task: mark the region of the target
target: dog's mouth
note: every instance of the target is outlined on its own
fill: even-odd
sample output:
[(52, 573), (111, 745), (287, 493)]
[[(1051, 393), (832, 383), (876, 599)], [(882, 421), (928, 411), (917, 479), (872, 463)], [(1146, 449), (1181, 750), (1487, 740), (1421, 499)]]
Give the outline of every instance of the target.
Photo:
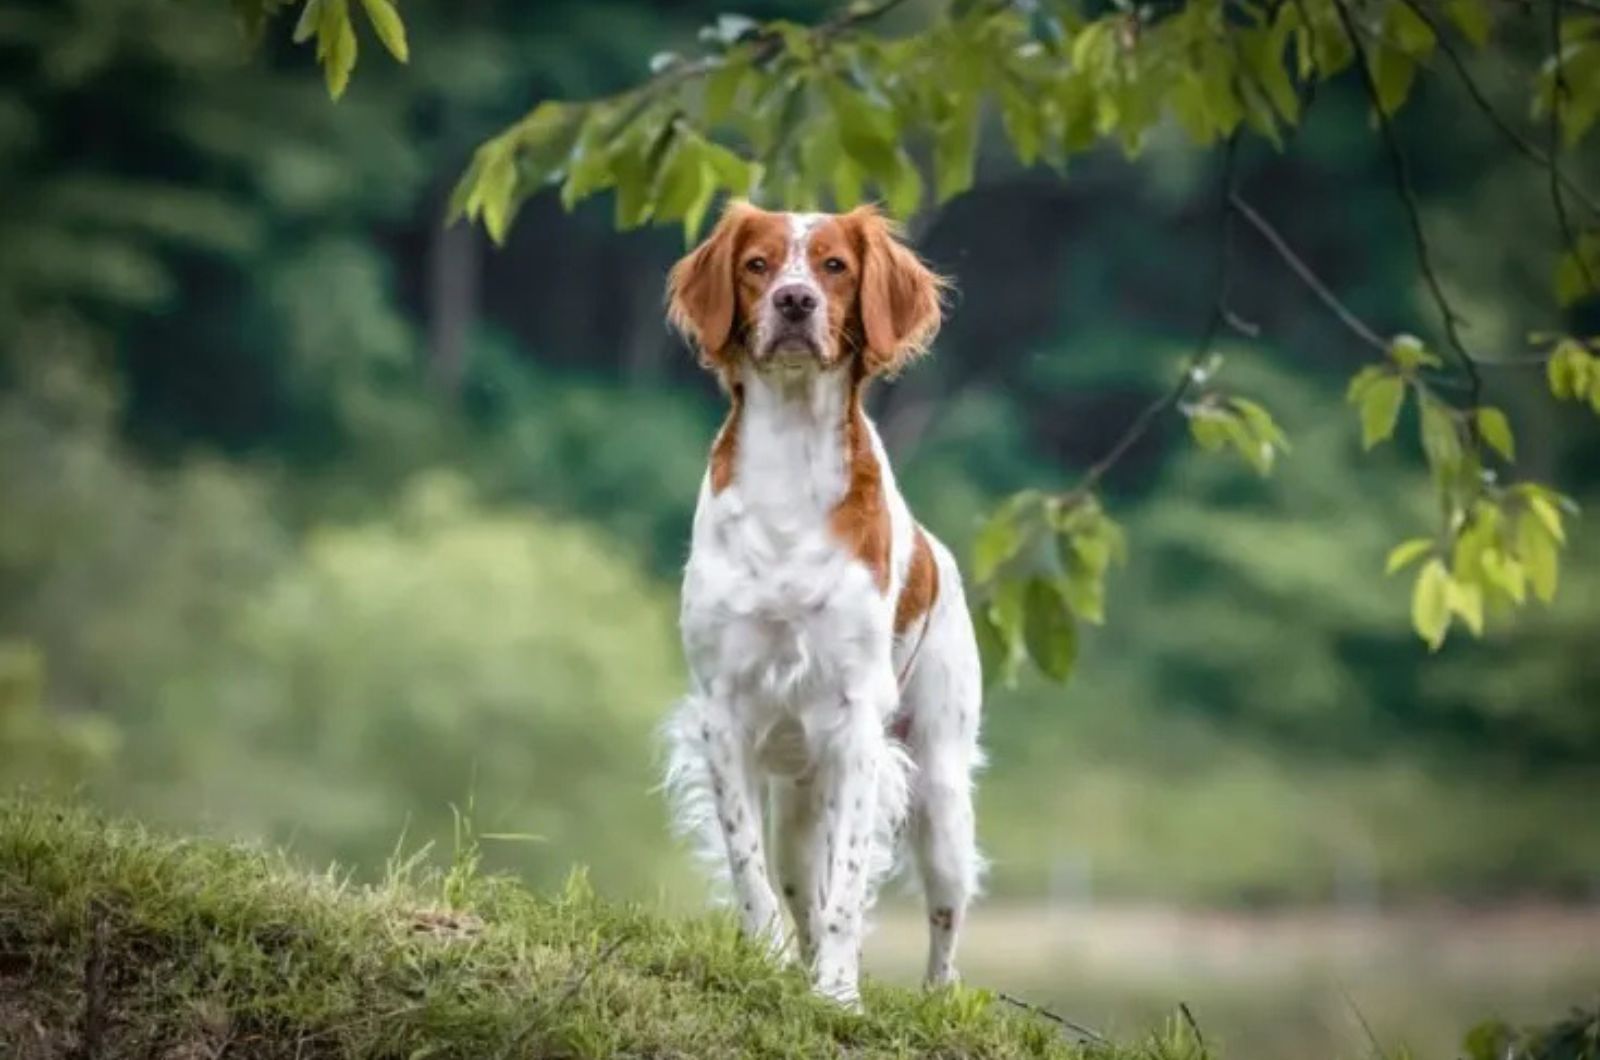
[(788, 365), (794, 365), (825, 361), (823, 347), (810, 329), (795, 328), (778, 331), (766, 345), (760, 357), (763, 362)]

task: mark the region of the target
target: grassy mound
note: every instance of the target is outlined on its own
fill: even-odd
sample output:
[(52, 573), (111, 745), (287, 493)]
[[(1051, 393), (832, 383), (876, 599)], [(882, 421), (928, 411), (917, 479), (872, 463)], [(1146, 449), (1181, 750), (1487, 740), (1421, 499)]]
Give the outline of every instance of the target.
[(800, 974), (777, 968), (741, 944), (728, 922), (717, 918), (677, 920), (599, 900), (579, 879), (556, 897), (537, 896), (506, 879), (479, 876), (470, 843), (448, 872), (396, 863), (382, 886), (358, 887), (334, 874), (308, 875), (277, 854), (208, 840), (168, 839), (73, 808), (0, 800), (0, 1056), (29, 1060), (64, 1057), (398, 1058), (575, 1057), (1092, 1057), (1096, 1060), (1173, 1060), (1202, 1054), (1182, 1031), (1130, 1048), (1072, 1044), (1049, 1021), (1002, 1005), (984, 991), (962, 990), (931, 994), (866, 984), (866, 1015), (849, 1014), (810, 997)]

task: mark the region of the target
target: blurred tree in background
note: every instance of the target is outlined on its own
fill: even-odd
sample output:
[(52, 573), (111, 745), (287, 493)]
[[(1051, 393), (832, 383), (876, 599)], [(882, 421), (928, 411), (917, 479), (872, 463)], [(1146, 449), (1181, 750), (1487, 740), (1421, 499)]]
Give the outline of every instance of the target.
[[(405, 5), (406, 64), (388, 58), (364, 5), (347, 5), (361, 58), (336, 107), (293, 34), (298, 4), (247, 55), (225, 6), (142, 0), (33, 0), (0, 16), (0, 631), (0, 780), (61, 784), (149, 815), (287, 837), (309, 853), (377, 865), (409, 821), (411, 841), (445, 838), (450, 804), (473, 800), (483, 829), (544, 837), (495, 848), (507, 863), (546, 879), (583, 860), (604, 887), (646, 892), (678, 878), (651, 787), (650, 728), (679, 690), (669, 600), (719, 399), (661, 324), (661, 277), (684, 243), (680, 225), (614, 234), (622, 201), (528, 194), (553, 174), (521, 155), (540, 99), (608, 100), (714, 55), (750, 58), (746, 94), (767, 83), (753, 65), (777, 18), (785, 55), (839, 12), (802, 2), (754, 4), (732, 22), (715, 2)], [(1000, 892), (1130, 895), (1212, 901), (1589, 893), (1600, 878), (1600, 730), (1594, 535), (1570, 521), (1559, 597), (1430, 657), (1408, 630), (1409, 596), (1380, 574), (1390, 547), (1436, 522), (1438, 507), (1411, 441), (1364, 453), (1345, 387), (1376, 353), (1341, 329), (1260, 234), (1235, 214), (1227, 309), (1257, 335), (1219, 326), (1204, 345), (1226, 364), (1129, 446), (1095, 491), (1130, 543), (1128, 563), (1065, 593), (1085, 627), (1068, 689), (1027, 676), (992, 695), (986, 722), (994, 762), (981, 807)], [(918, 515), (968, 557), (1001, 501), (1024, 489), (1069, 496), (1145, 408), (1167, 400), (1216, 308), (1221, 175), (1379, 335), (1431, 332), (1403, 203), (1359, 77), (1322, 78), (1286, 152), (1241, 135), (1225, 168), (1157, 107), (1131, 161), (1119, 146), (1075, 145), (1066, 178), (1025, 151), (1027, 107), (1008, 97), (958, 113), (959, 144), (913, 125), (904, 139), (929, 202), (912, 222), (919, 247), (960, 286), (937, 356), (874, 397), (876, 414)], [(1517, 471), (1593, 504), (1595, 417), (1572, 400), (1555, 404), (1523, 337), (1558, 320), (1548, 263), (1566, 245), (1551, 214), (1547, 177), (1476, 113), (1435, 46), (1395, 116), (1439, 275), (1466, 316), (1489, 400), (1515, 422)], [(1184, 436), (1226, 393), (1261, 399), (1293, 444), (1264, 482), (1245, 461), (1217, 461)], [(1493, 8), (1499, 52), (1463, 51), (1499, 110), (1544, 145), (1517, 75), (1547, 53), (1543, 23)], [(456, 180), (486, 140), (519, 158), (493, 252), (472, 226), (442, 224)], [(880, 50), (939, 21), (944, 5), (907, 3), (833, 41), (870, 79)], [(900, 134), (868, 114), (866, 139), (836, 146), (902, 168)], [(767, 194), (797, 204), (816, 191), (809, 156), (767, 171), (806, 179)], [(748, 177), (702, 139), (691, 148), (723, 189)], [(954, 147), (972, 149), (971, 187), (931, 162)], [(854, 105), (820, 88), (813, 128), (855, 129), (826, 110)], [(1587, 334), (1590, 306), (1576, 305), (1560, 331)], [(1289, 138), (1286, 100), (1270, 97), (1275, 131)], [(1586, 173), (1587, 139), (1568, 150), (1568, 172)], [(1072, 33), (1127, 12), (1096, 8)], [(955, 17), (988, 18), (989, 5), (954, 5)], [(1416, 373), (1454, 398), (1443, 372)], [(1415, 434), (1413, 399), (1396, 437)]]

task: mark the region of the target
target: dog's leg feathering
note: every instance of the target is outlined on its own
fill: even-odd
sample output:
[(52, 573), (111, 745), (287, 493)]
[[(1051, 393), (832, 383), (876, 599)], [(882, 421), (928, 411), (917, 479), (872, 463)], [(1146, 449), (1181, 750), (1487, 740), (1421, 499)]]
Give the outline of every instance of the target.
[(753, 759), (743, 740), (738, 738), (737, 723), (726, 701), (714, 696), (691, 696), (682, 703), (666, 726), (669, 759), (666, 786), (673, 803), (680, 831), (695, 835), (700, 841), (702, 855), (710, 859), (718, 842), (744, 934), (781, 956), (787, 948), (787, 940), (780, 908), (770, 880), (763, 840), (761, 783)]

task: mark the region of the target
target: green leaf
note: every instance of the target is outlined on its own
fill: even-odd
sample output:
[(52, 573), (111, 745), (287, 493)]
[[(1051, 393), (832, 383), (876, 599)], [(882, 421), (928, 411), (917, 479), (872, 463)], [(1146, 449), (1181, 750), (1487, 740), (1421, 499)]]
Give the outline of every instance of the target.
[(1014, 507), (1005, 504), (989, 518), (976, 537), (973, 547), (973, 577), (979, 583), (988, 581), (1002, 565), (1012, 558), (1021, 547), (1022, 537)]
[(1229, 399), (1229, 404), (1239, 411), (1250, 426), (1256, 437), (1286, 452), (1289, 448), (1288, 440), (1267, 409), (1255, 401), (1242, 397), (1234, 396)]
[(1376, 90), (1378, 107), (1384, 115), (1392, 116), (1407, 99), (1415, 76), (1416, 64), (1414, 59), (1401, 50), (1383, 43), (1379, 43), (1372, 47), (1371, 71)]
[(1385, 575), (1392, 575), (1433, 550), (1436, 544), (1432, 538), (1419, 537), (1408, 540), (1394, 547), (1388, 555), (1385, 565)]
[(1229, 441), (1228, 425), (1235, 421), (1235, 417), (1226, 411), (1205, 407), (1198, 407), (1189, 415), (1190, 434), (1205, 452), (1219, 452)]
[(1387, 5), (1384, 15), (1384, 35), (1395, 42), (1409, 55), (1415, 59), (1426, 59), (1432, 52), (1436, 44), (1436, 37), (1431, 27), (1405, 0)]
[(1435, 651), (1442, 646), (1449, 626), (1451, 611), (1451, 578), (1442, 560), (1435, 558), (1423, 567), (1415, 582), (1411, 610), (1413, 627), (1420, 637)]
[(1517, 540), (1518, 558), (1525, 569), (1536, 594), (1541, 601), (1548, 603), (1553, 600), (1559, 579), (1559, 559), (1557, 543), (1539, 517), (1530, 510), (1522, 513), (1517, 522)]
[(654, 176), (651, 146), (642, 136), (620, 145), (611, 157), (611, 166), (615, 181), (615, 199), (614, 222), (617, 229), (626, 230), (638, 227), (649, 219), (653, 205), (651, 194)]
[(496, 244), (503, 244), (513, 211), (516, 176), (515, 158), (503, 143), (491, 142), (494, 149), (485, 157), (480, 177), (467, 205), (468, 215), (479, 214), (489, 235)]
[(1352, 377), (1346, 392), (1346, 401), (1352, 404), (1360, 404), (1368, 388), (1382, 379), (1390, 377), (1393, 373), (1384, 366), (1373, 364), (1364, 367)]
[(1002, 84), (1000, 94), (1002, 123), (1018, 160), (1023, 166), (1031, 166), (1038, 158), (1042, 142), (1039, 103), (1009, 81)]
[(741, 57), (728, 56), (707, 78), (705, 87), (704, 108), (704, 121), (707, 128), (720, 122), (731, 113), (747, 75), (751, 73), (750, 65)]
[(656, 221), (680, 220), (699, 202), (710, 197), (704, 191), (708, 182), (714, 186), (715, 176), (703, 158), (698, 137), (691, 135), (678, 135), (674, 141), (660, 167), (653, 192), (654, 204), (652, 215)]
[(1388, 352), (1391, 359), (1407, 374), (1412, 374), (1422, 367), (1440, 367), (1443, 363), (1438, 356), (1428, 351), (1423, 342), (1415, 336), (1403, 333), (1393, 337), (1389, 345)]
[(1025, 618), (1024, 637), (1029, 654), (1041, 671), (1054, 680), (1064, 681), (1070, 676), (1077, 653), (1076, 627), (1065, 598), (1052, 580), (1036, 577), (1028, 581), (1025, 596)]
[(349, 79), (357, 60), (358, 46), (353, 26), (350, 21), (346, 0), (322, 0), (322, 17), (319, 22), (318, 39), (319, 48), (322, 52), (326, 84), (331, 97), (337, 101), (348, 87)]
[(1271, 101), (1272, 105), (1285, 122), (1293, 124), (1299, 120), (1300, 105), (1286, 64), (1285, 47), (1287, 37), (1285, 29), (1287, 23), (1280, 23), (1279, 28), (1268, 30), (1241, 31), (1239, 35), (1240, 47), (1254, 77), (1254, 81)]
[(895, 155), (897, 164), (895, 172), (887, 184), (879, 183), (885, 194), (885, 205), (892, 215), (900, 219), (908, 218), (915, 213), (922, 201), (923, 183), (917, 167), (906, 152), (897, 149)]
[(1486, 406), (1476, 410), (1475, 421), (1479, 435), (1509, 463), (1515, 460), (1514, 436), (1508, 419), (1504, 412), (1497, 408)]
[(1369, 450), (1392, 436), (1397, 424), (1405, 393), (1405, 382), (1399, 376), (1390, 374), (1375, 380), (1364, 388), (1360, 398), (1360, 414), (1363, 448)]
[(937, 200), (942, 203), (969, 189), (973, 182), (976, 157), (978, 109), (976, 95), (968, 95), (939, 126), (934, 144), (934, 167)]
[(1559, 400), (1570, 399), (1582, 393), (1588, 355), (1581, 345), (1572, 339), (1562, 339), (1555, 346), (1546, 364), (1547, 379), (1552, 395)]
[(309, 40), (317, 31), (320, 19), (323, 0), (306, 0), (292, 35), (293, 43), (302, 44)]
[(1486, 582), (1500, 590), (1513, 602), (1520, 605), (1526, 598), (1526, 572), (1521, 562), (1498, 548), (1488, 548), (1481, 553), (1479, 562)]
[(1455, 26), (1475, 47), (1482, 48), (1488, 43), (1491, 25), (1491, 18), (1487, 3), (1483, 0), (1446, 0), (1445, 12)]
[(409, 52), (404, 24), (391, 0), (363, 0), (363, 5), (377, 35), (385, 47), (395, 59), (402, 63), (408, 62)]
[(997, 683), (1009, 668), (1010, 649), (988, 605), (981, 605), (971, 609), (975, 635), (979, 652), (984, 686), (990, 687)]
[(1448, 407), (1433, 399), (1424, 397), (1421, 403), (1421, 439), (1423, 448), (1430, 465), (1437, 474), (1449, 473), (1459, 466), (1462, 454), (1460, 433)]
[(895, 181), (900, 167), (894, 118), (892, 112), (869, 101), (865, 95), (837, 78), (828, 78), (825, 83), (825, 93), (837, 124), (840, 141), (845, 151), (883, 188)]
[(1484, 602), (1482, 588), (1476, 583), (1452, 579), (1449, 584), (1449, 603), (1452, 613), (1462, 618), (1470, 631), (1476, 636), (1482, 637), (1484, 630)]
[(1565, 536), (1559, 509), (1543, 493), (1530, 493), (1527, 497), (1528, 508), (1548, 532), (1551, 538), (1558, 543), (1565, 543)]

